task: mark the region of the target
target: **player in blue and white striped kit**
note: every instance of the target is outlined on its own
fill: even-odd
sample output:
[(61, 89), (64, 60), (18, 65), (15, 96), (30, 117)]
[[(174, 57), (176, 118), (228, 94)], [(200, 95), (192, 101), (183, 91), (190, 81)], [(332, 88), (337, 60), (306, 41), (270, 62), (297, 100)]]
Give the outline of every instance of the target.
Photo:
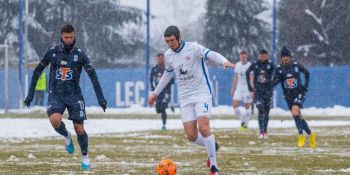
[(83, 51), (75, 47), (75, 35), (73, 26), (69, 25), (66, 25), (61, 28), (61, 44), (50, 49), (49, 49), (34, 70), (27, 97), (24, 102), (25, 106), (29, 107), (33, 99), (35, 87), (38, 79), (41, 73), (46, 67), (50, 65), (49, 86), (49, 91), (47, 109), (47, 113), (51, 123), (56, 132), (65, 137), (66, 150), (71, 155), (74, 151), (74, 147), (70, 132), (66, 128), (64, 122), (62, 122), (62, 115), (67, 107), (69, 117), (68, 119), (73, 121), (74, 126), (79, 144), (81, 149), (82, 160), (81, 167), (84, 171), (90, 169), (90, 163), (88, 155), (88, 136), (84, 128), (84, 120), (86, 120), (85, 107), (84, 99), (79, 84), (80, 76), (83, 68), (87, 73), (91, 80), (100, 106), (105, 111), (107, 105), (95, 71), (88, 58)]

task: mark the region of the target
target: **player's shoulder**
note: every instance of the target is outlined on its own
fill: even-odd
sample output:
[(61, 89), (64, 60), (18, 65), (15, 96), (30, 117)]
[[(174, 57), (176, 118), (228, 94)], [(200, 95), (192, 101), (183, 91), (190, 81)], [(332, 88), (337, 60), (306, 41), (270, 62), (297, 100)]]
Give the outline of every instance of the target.
[(236, 69), (237, 67), (241, 67), (242, 65), (242, 63), (240, 61), (236, 63), (235, 65)]
[(167, 58), (171, 57), (174, 53), (171, 49), (169, 49), (164, 53), (164, 57)]
[(58, 46), (49, 47), (51, 48), (47, 49), (47, 53), (54, 53), (60, 51), (60, 46), (56, 45)]

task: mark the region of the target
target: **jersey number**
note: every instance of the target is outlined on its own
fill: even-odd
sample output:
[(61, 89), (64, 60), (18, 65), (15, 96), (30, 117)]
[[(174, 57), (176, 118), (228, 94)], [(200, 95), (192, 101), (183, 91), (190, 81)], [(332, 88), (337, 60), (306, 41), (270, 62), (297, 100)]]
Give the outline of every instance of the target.
[(56, 79), (63, 80), (71, 80), (73, 76), (72, 75), (73, 71), (71, 70), (69, 69), (71, 68), (61, 68), (57, 70), (56, 73)]

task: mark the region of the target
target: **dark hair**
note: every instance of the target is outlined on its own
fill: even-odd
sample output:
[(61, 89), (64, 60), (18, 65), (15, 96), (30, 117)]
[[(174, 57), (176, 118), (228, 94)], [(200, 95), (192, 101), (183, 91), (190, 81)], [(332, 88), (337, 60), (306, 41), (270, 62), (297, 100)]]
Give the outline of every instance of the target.
[(157, 57), (163, 56), (164, 58), (164, 54), (163, 53), (159, 53), (158, 52)]
[(265, 50), (263, 49), (259, 51), (259, 54), (267, 54), (269, 53)]
[(173, 35), (174, 35), (177, 40), (179, 40), (180, 35), (180, 31), (178, 27), (176, 26), (168, 26), (165, 31), (164, 33), (164, 37), (169, 37)]
[(61, 29), (61, 33), (70, 33), (74, 32), (74, 27), (72, 25), (68, 24), (66, 25), (64, 25)]
[(247, 51), (242, 51), (241, 50), (240, 55), (248, 55)]
[(280, 57), (281, 55), (281, 57), (286, 56), (291, 57), (291, 52), (289, 48), (285, 46), (281, 49)]

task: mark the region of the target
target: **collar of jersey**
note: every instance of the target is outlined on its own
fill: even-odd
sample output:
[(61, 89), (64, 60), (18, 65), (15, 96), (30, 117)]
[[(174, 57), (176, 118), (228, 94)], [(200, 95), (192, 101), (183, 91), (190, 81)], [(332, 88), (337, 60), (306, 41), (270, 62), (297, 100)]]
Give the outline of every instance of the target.
[(175, 50), (174, 52), (178, 53), (183, 49), (185, 45), (185, 41), (182, 41), (181, 43), (181, 47)]

